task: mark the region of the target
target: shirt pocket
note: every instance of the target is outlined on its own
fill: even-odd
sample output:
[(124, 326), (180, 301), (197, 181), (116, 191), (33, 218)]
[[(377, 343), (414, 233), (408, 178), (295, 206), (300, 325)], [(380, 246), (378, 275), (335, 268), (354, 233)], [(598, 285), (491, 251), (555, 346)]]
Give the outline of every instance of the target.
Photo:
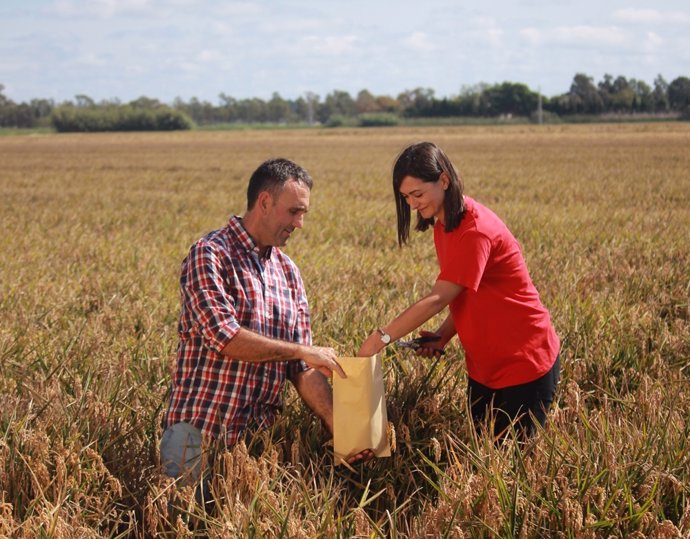
[(288, 286), (286, 281), (272, 281), (267, 286), (266, 303), (267, 301), (267, 315), (271, 317), (267, 328), (273, 337), (282, 340), (291, 340), (298, 320), (298, 305), (296, 299), (296, 292)]

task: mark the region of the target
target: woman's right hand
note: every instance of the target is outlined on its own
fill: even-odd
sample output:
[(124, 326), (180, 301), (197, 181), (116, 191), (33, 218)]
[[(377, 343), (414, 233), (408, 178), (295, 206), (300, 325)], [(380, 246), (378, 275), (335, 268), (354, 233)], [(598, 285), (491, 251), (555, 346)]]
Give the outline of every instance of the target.
[(416, 354), (426, 358), (439, 357), (443, 351), (446, 343), (442, 339), (442, 335), (437, 332), (431, 332), (422, 330), (420, 333), (420, 337), (438, 337), (438, 340), (432, 341), (427, 344), (416, 349)]

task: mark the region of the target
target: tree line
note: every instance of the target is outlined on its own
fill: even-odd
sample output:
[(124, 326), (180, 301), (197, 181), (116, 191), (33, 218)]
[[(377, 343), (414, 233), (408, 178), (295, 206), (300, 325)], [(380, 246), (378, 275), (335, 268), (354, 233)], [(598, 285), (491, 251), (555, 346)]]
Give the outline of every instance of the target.
[(187, 101), (177, 97), (170, 106), (154, 98), (142, 97), (124, 104), (116, 99), (97, 102), (85, 95), (77, 95), (74, 100), (57, 103), (51, 99), (33, 99), (29, 102), (15, 103), (4, 95), (4, 86), (0, 83), (0, 127), (53, 127), (60, 131), (143, 130), (188, 129), (192, 124), (205, 125), (228, 123), (317, 124), (332, 126), (345, 125), (394, 125), (407, 118), (477, 117), (484, 118), (530, 117), (535, 120), (572, 119), (575, 115), (630, 114), (639, 113), (659, 115), (669, 114), (690, 119), (690, 78), (681, 76), (668, 83), (660, 74), (651, 85), (641, 80), (606, 75), (598, 82), (586, 74), (577, 73), (566, 93), (550, 97), (541, 95), (522, 83), (506, 82), (494, 84), (483, 83), (463, 87), (457, 95), (449, 97), (436, 97), (432, 88), (417, 88), (401, 92), (397, 96), (375, 95), (363, 88), (354, 98), (348, 91), (334, 90), (323, 98), (311, 91), (295, 99), (285, 99), (276, 91), (268, 101), (258, 98), (237, 99), (224, 93), (220, 94), (216, 104), (194, 97)]

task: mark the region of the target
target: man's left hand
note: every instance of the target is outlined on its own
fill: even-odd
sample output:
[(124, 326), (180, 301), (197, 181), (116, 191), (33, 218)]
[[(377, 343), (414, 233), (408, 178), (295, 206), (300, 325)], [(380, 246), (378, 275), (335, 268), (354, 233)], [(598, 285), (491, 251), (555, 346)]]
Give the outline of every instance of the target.
[(370, 449), (366, 449), (356, 454), (351, 456), (346, 459), (347, 464), (351, 465), (360, 462), (367, 462), (375, 457), (374, 451)]

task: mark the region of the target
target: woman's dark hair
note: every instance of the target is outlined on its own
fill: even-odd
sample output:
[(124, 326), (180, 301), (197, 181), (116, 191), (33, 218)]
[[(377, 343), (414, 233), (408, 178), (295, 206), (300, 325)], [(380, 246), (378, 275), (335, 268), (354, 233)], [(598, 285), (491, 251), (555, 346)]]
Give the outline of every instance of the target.
[[(398, 157), (393, 168), (393, 188), (395, 196), (397, 215), (398, 240), (400, 247), (409, 240), (410, 218), (410, 206), (400, 192), (401, 183), (408, 175), (426, 182), (437, 182), (442, 174), (446, 174), (449, 180), (449, 185), (445, 192), (444, 201), (445, 231), (449, 232), (458, 227), (465, 211), (465, 206), (463, 198), (464, 187), (461, 179), (446, 154), (436, 144), (429, 142), (419, 142), (405, 148)], [(425, 219), (418, 212), (416, 230), (424, 231), (430, 226), (434, 224), (434, 217)]]
[(260, 192), (267, 191), (275, 198), (280, 194), (287, 181), (292, 180), (299, 182), (307, 186), (311, 191), (313, 184), (313, 180), (307, 171), (303, 168), (290, 160), (281, 158), (267, 160), (263, 163), (255, 170), (250, 179), (247, 191), (247, 208), (252, 209), (258, 198)]

